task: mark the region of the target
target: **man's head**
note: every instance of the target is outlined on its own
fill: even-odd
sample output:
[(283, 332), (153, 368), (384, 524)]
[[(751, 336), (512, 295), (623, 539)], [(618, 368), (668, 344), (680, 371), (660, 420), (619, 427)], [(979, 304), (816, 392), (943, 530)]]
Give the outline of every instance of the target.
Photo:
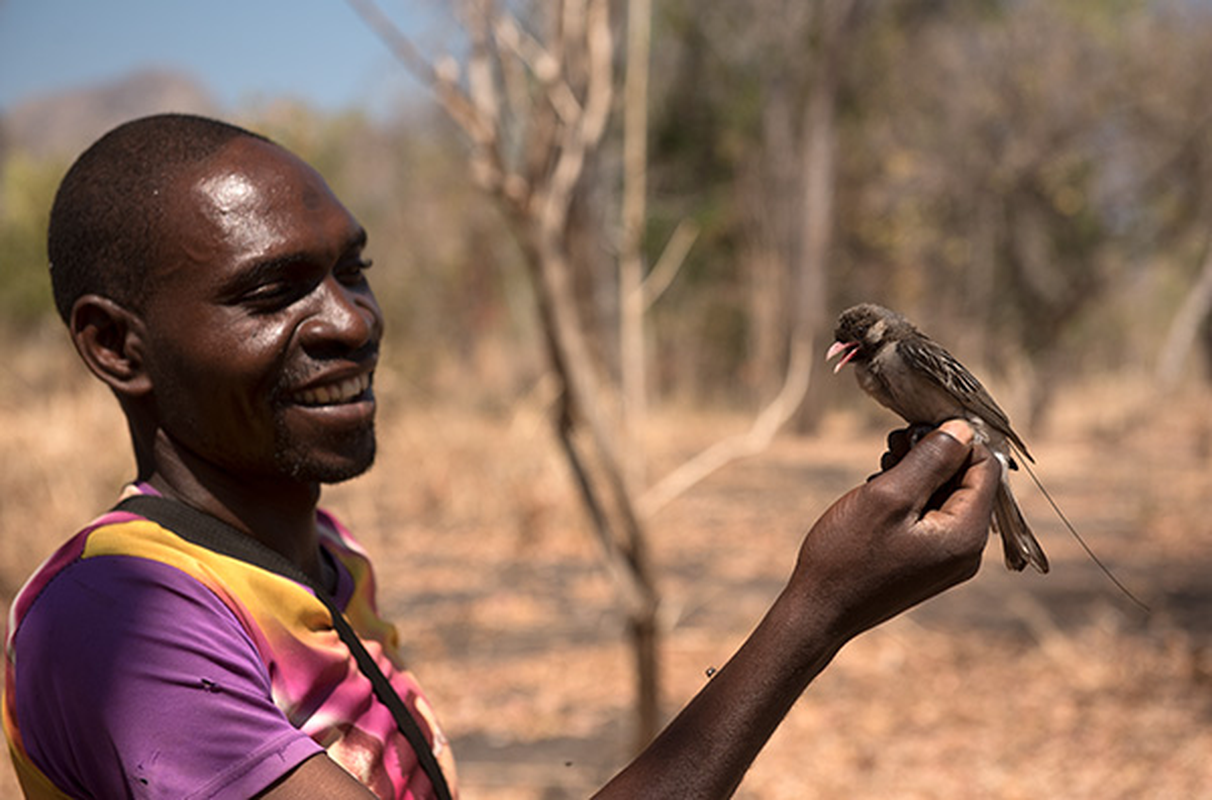
[(86, 152), (63, 180), (52, 216), (50, 246), (57, 303), (88, 366), (117, 393), (130, 422), (143, 478), (168, 468), (247, 482), (273, 480), (315, 483), (343, 480), (364, 471), (374, 458), (372, 377), (383, 321), (364, 275), (365, 232), (314, 170), (289, 152), (263, 138), (217, 121), (172, 115), (142, 119), (114, 130)]
[(92, 293), (106, 296), (129, 307), (139, 307), (162, 236), (163, 198), (182, 171), (199, 165), (236, 137), (264, 138), (259, 135), (220, 121), (191, 115), (165, 114), (138, 119), (119, 126), (100, 138), (77, 159), (61, 183), (52, 208), (48, 236), (52, 283), (57, 310), (66, 323), (70, 321), (72, 306), (81, 295)]

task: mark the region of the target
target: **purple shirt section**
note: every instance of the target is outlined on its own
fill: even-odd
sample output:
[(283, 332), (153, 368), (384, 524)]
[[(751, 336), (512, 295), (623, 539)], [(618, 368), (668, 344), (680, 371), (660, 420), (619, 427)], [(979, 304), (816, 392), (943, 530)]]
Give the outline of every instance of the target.
[[(15, 648), (28, 663), (57, 664), (55, 670), (17, 670), (16, 703), (25, 746), (33, 762), (62, 789), (85, 796), (153, 798), (251, 797), (324, 748), (293, 726), (272, 700), (270, 680), (256, 647), (231, 610), (196, 579), (171, 566), (140, 557), (106, 556), (77, 561), (60, 572), (37, 598), (16, 635)], [(348, 575), (342, 575), (344, 593), (348, 593)]]

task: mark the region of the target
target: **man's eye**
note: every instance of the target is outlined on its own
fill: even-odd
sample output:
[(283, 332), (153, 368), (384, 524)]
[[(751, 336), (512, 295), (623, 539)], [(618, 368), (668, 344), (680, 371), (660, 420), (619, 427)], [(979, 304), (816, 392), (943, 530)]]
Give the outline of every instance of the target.
[(342, 266), (336, 272), (338, 278), (347, 284), (357, 284), (364, 280), (364, 274), (373, 264), (372, 259), (358, 259)]
[(260, 307), (270, 307), (288, 304), (298, 293), (297, 287), (290, 282), (282, 281), (276, 281), (258, 286), (243, 295), (243, 302)]

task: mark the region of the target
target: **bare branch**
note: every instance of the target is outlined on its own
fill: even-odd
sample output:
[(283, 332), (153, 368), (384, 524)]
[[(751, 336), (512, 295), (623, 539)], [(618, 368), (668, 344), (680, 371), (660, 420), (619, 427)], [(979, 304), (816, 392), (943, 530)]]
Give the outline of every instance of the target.
[(628, 0), (626, 73), (624, 87), (623, 134), (622, 245), (618, 260), (619, 290), (621, 297), (619, 326), (620, 380), (623, 403), (623, 432), (626, 438), (624, 454), (628, 459), (626, 473), (631, 486), (638, 486), (644, 483), (646, 466), (639, 440), (647, 415), (647, 383), (644, 332), (644, 313), (646, 309), (642, 290), (644, 275), (642, 244), (644, 224), (647, 213), (647, 163), (648, 97), (651, 0)]
[(1183, 373), (1183, 366), (1197, 339), (1201, 326), (1212, 311), (1212, 243), (1206, 247), (1200, 274), (1195, 284), (1189, 291), (1170, 325), (1160, 357), (1156, 372), (1159, 383), (1164, 387), (1172, 388), (1178, 383)]
[[(498, 61), (504, 90), (505, 101), (508, 106), (508, 115), (518, 119), (524, 118), (523, 112), (529, 105), (529, 95), (526, 66), (517, 55), (518, 43), (515, 36), (511, 38), (510, 31), (517, 34), (517, 28), (511, 17), (502, 17), (493, 24), (493, 34), (500, 57)], [(506, 58), (505, 54), (512, 54), (514, 58)]]
[(767, 447), (779, 430), (797, 410), (808, 389), (811, 371), (811, 360), (815, 351), (813, 338), (797, 338), (791, 343), (788, 369), (783, 386), (777, 395), (756, 417), (748, 431), (719, 441), (685, 462), (644, 493), (637, 505), (645, 517), (652, 516), (686, 491), (713, 473), (734, 461), (755, 455)]
[(640, 287), (645, 310), (650, 308), (667, 289), (682, 267), (691, 248), (699, 233), (699, 226), (691, 220), (683, 219), (678, 224), (657, 261)]
[(500, 112), (493, 68), (495, 56), (488, 30), (491, 1), (478, 3), (477, 13), (469, 15), (466, 25), (472, 41), (472, 51), (468, 69), (468, 84), (470, 97), (480, 120), (495, 133), (500, 129)]
[(529, 182), (509, 169), (501, 151), (499, 104), (496, 99), (492, 75), (492, 54), (486, 36), (473, 33), (473, 38), (480, 42), (473, 56), (469, 79), (475, 100), (460, 88), (458, 63), (452, 58), (441, 59), (437, 64), (431, 64), (416, 47), (381, 10), (373, 0), (346, 0), (410, 73), (433, 90), (440, 105), (471, 140), (472, 150), (469, 160), (473, 177), (486, 191), (501, 196), (513, 206), (524, 206), (529, 200)]
[(560, 78), (560, 66), (554, 57), (540, 43), (527, 33), (521, 30), (513, 18), (503, 17), (495, 25), (494, 34), (499, 46), (512, 54), (525, 65), (540, 84), (546, 88), (548, 100), (562, 121), (567, 125), (575, 124), (581, 114), (581, 106), (569, 84)]
[[(561, 54), (561, 60), (566, 66), (576, 68), (572, 61), (579, 56), (581, 52), (580, 43), (585, 39), (585, 4), (593, 0), (563, 0), (560, 4), (560, 22), (556, 39), (563, 47)], [(569, 75), (575, 75), (574, 69), (567, 69)]]
[(587, 147), (596, 144), (602, 137), (609, 117), (613, 95), (614, 79), (612, 70), (613, 60), (613, 38), (610, 25), (610, 8), (608, 0), (590, 0), (586, 41), (589, 58), (589, 70), (585, 118), (581, 134)]
[(590, 0), (586, 38), (590, 66), (584, 111), (578, 125), (566, 126), (560, 138), (558, 159), (552, 172), (547, 190), (541, 197), (536, 198), (541, 204), (538, 214), (541, 228), (549, 235), (554, 235), (564, 227), (573, 191), (583, 172), (585, 156), (588, 150), (596, 145), (604, 132), (609, 113), (613, 91), (612, 56), (612, 38), (609, 22), (609, 6), (607, 0)]
[(413, 76), (433, 89), (441, 105), (454, 120), (478, 143), (491, 140), (491, 131), (479, 118), (474, 106), (457, 85), (457, 70), (437, 69), (424, 57), (416, 47), (381, 10), (373, 0), (347, 0), (347, 2)]

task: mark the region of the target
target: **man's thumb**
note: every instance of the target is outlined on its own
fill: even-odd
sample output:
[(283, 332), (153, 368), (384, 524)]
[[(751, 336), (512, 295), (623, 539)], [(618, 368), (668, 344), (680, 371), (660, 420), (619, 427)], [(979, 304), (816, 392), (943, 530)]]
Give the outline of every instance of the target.
[(975, 436), (975, 431), (971, 424), (963, 419), (956, 418), (945, 422), (915, 445), (910, 451), (889, 473), (895, 474), (912, 496), (928, 499), (963, 467), (969, 456)]

